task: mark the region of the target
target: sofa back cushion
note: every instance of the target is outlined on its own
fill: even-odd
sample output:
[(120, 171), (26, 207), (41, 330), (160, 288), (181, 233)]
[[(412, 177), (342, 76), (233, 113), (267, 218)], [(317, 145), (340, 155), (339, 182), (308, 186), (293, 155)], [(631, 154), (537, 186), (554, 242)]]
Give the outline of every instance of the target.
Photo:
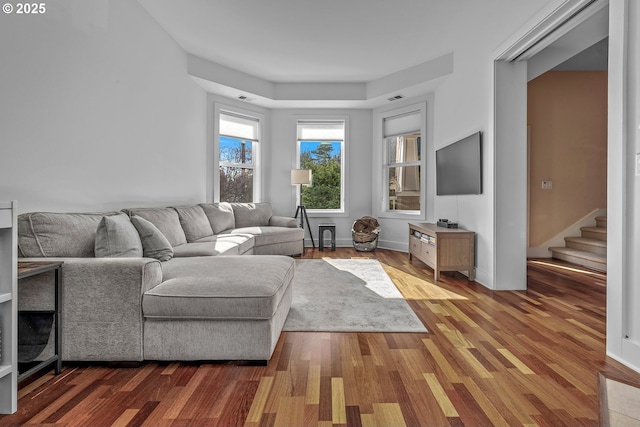
[(152, 223), (166, 238), (172, 246), (176, 246), (187, 243), (187, 240), (184, 232), (181, 226), (178, 214), (174, 208), (133, 208), (126, 210), (130, 217), (136, 215), (141, 217)]
[(222, 231), (235, 228), (235, 218), (233, 209), (230, 203), (224, 202), (219, 203), (206, 203), (200, 204), (211, 225), (212, 229), (215, 234), (218, 234)]
[(191, 206), (184, 206), (174, 207), (174, 208), (178, 214), (180, 223), (185, 234), (187, 242), (193, 242), (204, 237), (212, 236), (214, 233), (208, 218), (201, 206), (197, 205), (193, 205)]
[(97, 258), (108, 257), (114, 258), (133, 257), (143, 257), (143, 251), (142, 243), (138, 232), (125, 213), (121, 213), (117, 215), (104, 216), (98, 225), (96, 234), (95, 247), (95, 255)]
[(230, 203), (233, 209), (235, 220), (235, 228), (238, 228), (254, 226), (265, 226), (269, 225), (269, 220), (272, 215), (272, 208), (270, 203), (263, 202), (261, 203)]
[(98, 225), (104, 216), (117, 215), (119, 212), (91, 213), (61, 213), (35, 212), (18, 215), (18, 243), (20, 256), (25, 257), (80, 257), (85, 258), (94, 257), (95, 244)]

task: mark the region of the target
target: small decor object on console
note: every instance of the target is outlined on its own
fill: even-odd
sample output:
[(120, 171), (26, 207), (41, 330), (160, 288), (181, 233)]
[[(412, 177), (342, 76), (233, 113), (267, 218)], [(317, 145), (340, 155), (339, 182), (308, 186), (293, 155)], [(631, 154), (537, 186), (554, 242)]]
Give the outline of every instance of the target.
[(354, 222), (352, 229), (353, 245), (356, 250), (361, 251), (374, 251), (377, 247), (378, 236), (380, 231), (380, 227), (378, 222), (374, 217), (364, 216)]
[(446, 228), (450, 228), (457, 229), (458, 227), (458, 223), (451, 222), (447, 219), (439, 219), (437, 222), (437, 226)]

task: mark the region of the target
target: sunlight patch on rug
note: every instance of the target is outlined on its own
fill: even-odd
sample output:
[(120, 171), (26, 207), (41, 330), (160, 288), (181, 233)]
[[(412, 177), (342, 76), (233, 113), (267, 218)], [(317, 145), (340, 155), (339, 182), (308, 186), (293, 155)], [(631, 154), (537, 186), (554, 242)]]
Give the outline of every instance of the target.
[(383, 298), (403, 298), (403, 296), (377, 260), (371, 259), (338, 259), (324, 258), (323, 260), (336, 268), (350, 273), (366, 282), (366, 287)]
[(284, 326), (283, 331), (356, 332), (428, 332), (424, 326), (377, 260), (367, 259), (322, 259), (306, 260), (296, 260), (296, 271), (293, 282), (293, 300), (290, 311)]

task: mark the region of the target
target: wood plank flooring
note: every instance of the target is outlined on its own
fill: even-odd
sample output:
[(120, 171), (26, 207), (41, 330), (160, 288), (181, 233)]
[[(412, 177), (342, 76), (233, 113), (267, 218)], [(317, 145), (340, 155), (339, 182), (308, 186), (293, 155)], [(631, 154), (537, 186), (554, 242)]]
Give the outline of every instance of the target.
[(605, 311), (606, 275), (593, 272), (582, 273), (559, 261), (549, 265), (543, 260), (528, 261), (528, 291), (491, 291), (457, 273), (443, 273), (440, 281), (434, 284), (432, 271), (419, 261), (409, 262), (407, 254), (379, 249), (373, 253), (357, 252), (350, 248), (339, 248), (334, 253), (307, 249), (303, 258), (339, 257), (371, 257), (379, 259), (430, 333), (283, 333), (268, 366), (245, 366), (235, 363), (143, 363), (139, 368), (117, 368), (100, 365), (67, 365), (58, 377), (48, 373), (20, 385), (18, 413), (0, 417), (0, 426), (26, 425), (67, 426), (473, 426), (595, 426), (598, 422), (597, 371), (604, 371), (613, 376), (638, 381), (638, 375), (605, 355)]

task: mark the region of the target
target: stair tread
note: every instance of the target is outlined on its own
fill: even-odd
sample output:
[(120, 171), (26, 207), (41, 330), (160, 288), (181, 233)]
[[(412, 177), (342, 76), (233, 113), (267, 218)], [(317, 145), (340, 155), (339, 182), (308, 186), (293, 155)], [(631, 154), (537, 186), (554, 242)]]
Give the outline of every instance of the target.
[(607, 246), (607, 242), (606, 240), (602, 240), (582, 237), (573, 236), (571, 237), (565, 237), (565, 241), (569, 241), (590, 245), (602, 247), (606, 247)]
[(607, 221), (605, 220), (607, 220), (607, 216), (599, 216), (595, 218), (596, 221), (601, 220)]
[(580, 230), (583, 231), (587, 231), (591, 232), (607, 234), (607, 229), (604, 227), (581, 227)]
[(606, 255), (594, 254), (596, 253), (581, 250), (563, 247), (551, 247), (548, 249), (552, 252), (556, 252), (575, 257), (585, 259), (596, 262), (606, 263)]

